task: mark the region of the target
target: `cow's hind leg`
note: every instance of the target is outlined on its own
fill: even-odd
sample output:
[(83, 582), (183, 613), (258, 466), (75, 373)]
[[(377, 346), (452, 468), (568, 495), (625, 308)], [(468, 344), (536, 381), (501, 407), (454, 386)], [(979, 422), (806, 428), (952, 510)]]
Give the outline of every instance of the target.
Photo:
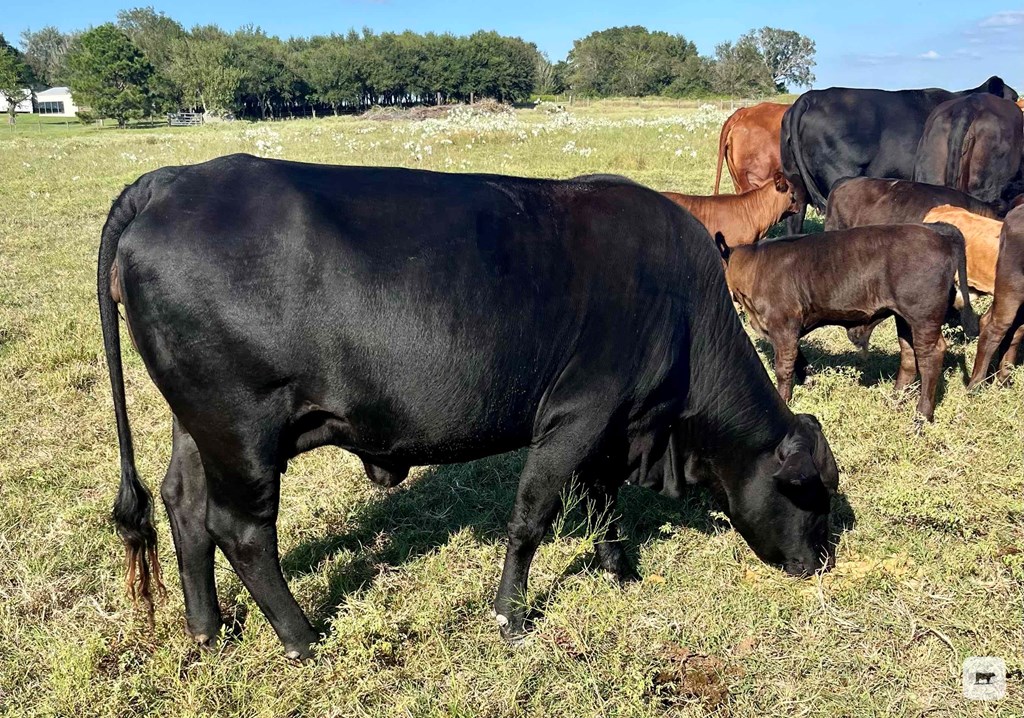
[(894, 390), (898, 394), (903, 392), (915, 379), (917, 375), (917, 359), (914, 351), (912, 331), (909, 324), (901, 317), (896, 316), (896, 326), (900, 349), (900, 367), (896, 377)]
[(208, 479), (209, 494), (206, 512), (206, 526), (282, 642), (289, 658), (298, 659), (310, 656), (312, 645), (318, 640), (318, 636), (289, 590), (280, 566), (276, 525), (280, 488), (280, 473), (278, 467), (263, 457), (259, 449), (250, 449), (227, 461), (203, 455), (203, 463)]
[(522, 637), (526, 630), (526, 604), (528, 575), (535, 552), (561, 507), (561, 493), (577, 470), (587, 462), (597, 444), (592, 434), (583, 435), (573, 427), (568, 426), (552, 432), (545, 438), (535, 443), (529, 452), (520, 480), (511, 516), (508, 525), (508, 545), (502, 574), (494, 606), (497, 620), (504, 638), (513, 642)]
[(186, 626), (189, 633), (201, 644), (206, 644), (218, 635), (221, 623), (214, 577), (214, 544), (205, 524), (207, 497), (206, 478), (195, 442), (175, 418), (173, 422), (172, 454), (170, 464), (161, 487), (161, 495), (169, 517), (186, 609)]
[(941, 324), (929, 324), (923, 326), (919, 325), (913, 328), (914, 341), (913, 346), (921, 379), (920, 396), (917, 406), (917, 412), (929, 422), (934, 421), (935, 398), (939, 379), (941, 375), (944, 356), (946, 348), (946, 342), (941, 333)]
[[(997, 296), (990, 310), (981, 318), (981, 333), (978, 341), (976, 358), (968, 387), (969, 391), (973, 390), (984, 381), (1002, 346), (1006, 345), (998, 375), (1001, 381), (1007, 376), (1010, 368), (1006, 363), (1010, 345), (1014, 344), (1014, 339), (1007, 337), (1018, 317), (1021, 305), (999, 296)], [(1013, 364), (1013, 356), (1009, 356), (1009, 364)]]
[(1002, 358), (997, 375), (997, 381), (1002, 384), (1009, 382), (1009, 375), (1017, 359), (1019, 348), (1024, 338), (1024, 323), (1016, 329), (1013, 334), (1007, 349)]

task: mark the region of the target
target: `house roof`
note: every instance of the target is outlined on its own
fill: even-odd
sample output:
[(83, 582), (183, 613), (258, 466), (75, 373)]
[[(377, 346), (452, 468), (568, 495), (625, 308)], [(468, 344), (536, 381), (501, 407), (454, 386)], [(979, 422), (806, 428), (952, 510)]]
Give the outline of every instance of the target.
[(37, 98), (53, 97), (70, 95), (70, 91), (68, 87), (64, 86), (53, 87), (35, 94)]

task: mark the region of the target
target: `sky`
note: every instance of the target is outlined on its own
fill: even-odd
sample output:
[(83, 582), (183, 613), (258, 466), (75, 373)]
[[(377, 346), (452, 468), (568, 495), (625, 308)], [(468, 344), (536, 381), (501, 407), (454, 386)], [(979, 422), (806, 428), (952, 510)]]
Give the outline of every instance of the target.
[(794, 30), (811, 37), (817, 44), (816, 87), (843, 86), (895, 89), (911, 87), (942, 87), (953, 90), (976, 86), (995, 73), (1019, 90), (1024, 89), (1024, 4), (1018, 0), (972, 0), (813, 2), (786, 0), (706, 0), (702, 2), (639, 0), (517, 0), (497, 3), (484, 0), (254, 0), (121, 0), (40, 0), (36, 2), (9, 2), (0, 14), (0, 32), (12, 43), (25, 28), (37, 29), (52, 24), (63, 30), (81, 29), (115, 19), (119, 9), (149, 4), (187, 26), (214, 23), (229, 30), (251, 23), (279, 37), (325, 34), (369, 27), (376, 31), (451, 32), (464, 35), (483, 28), (532, 41), (553, 60), (564, 59), (574, 40), (600, 29), (621, 25), (644, 25), (649, 29), (681, 34), (695, 43), (702, 54), (713, 55), (715, 45), (765, 25)]

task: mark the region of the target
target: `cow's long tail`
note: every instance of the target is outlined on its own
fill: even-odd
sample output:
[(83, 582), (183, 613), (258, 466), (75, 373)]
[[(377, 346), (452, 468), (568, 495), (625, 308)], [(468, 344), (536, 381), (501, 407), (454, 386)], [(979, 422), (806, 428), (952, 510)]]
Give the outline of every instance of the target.
[(798, 179), (803, 186), (811, 203), (821, 212), (825, 213), (827, 201), (826, 197), (818, 186), (808, 170), (801, 148), (797, 146), (799, 141), (799, 128), (808, 100), (805, 96), (796, 101), (783, 116), (782, 131), (780, 147), (783, 171), (787, 179)]
[[(945, 175), (945, 185), (967, 193), (967, 185), (970, 157), (973, 153), (974, 137), (970, 130), (972, 119), (972, 114), (967, 112), (956, 113), (952, 120), (949, 133), (949, 143)], [(963, 161), (966, 156), (968, 167), (965, 167)]]
[(968, 338), (977, 338), (979, 334), (979, 320), (971, 304), (969, 292), (965, 242), (964, 237), (958, 229), (959, 240), (956, 244), (957, 252), (957, 270), (963, 305), (961, 309), (961, 324)]
[(959, 289), (961, 294), (963, 305), (960, 311), (961, 319), (961, 325), (968, 338), (976, 338), (979, 334), (979, 322), (971, 304), (968, 280), (965, 239), (960, 229), (951, 224), (943, 222), (933, 223), (943, 234), (953, 240)]
[(720, 136), (714, 191), (714, 195), (720, 194), (720, 183), (724, 159), (728, 149), (734, 115), (728, 118), (723, 126)]
[(111, 279), (121, 235), (137, 214), (140, 188), (138, 182), (125, 190), (112, 206), (102, 232), (99, 252), (97, 278), (97, 293), (104, 348), (111, 386), (119, 445), (121, 474), (119, 490), (114, 505), (112, 515), (116, 528), (126, 547), (126, 588), (134, 601), (143, 600), (151, 625), (153, 620), (154, 589), (163, 592), (157, 549), (157, 537), (153, 522), (153, 496), (139, 478), (135, 465), (133, 445), (126, 407), (117, 302), (111, 292)]

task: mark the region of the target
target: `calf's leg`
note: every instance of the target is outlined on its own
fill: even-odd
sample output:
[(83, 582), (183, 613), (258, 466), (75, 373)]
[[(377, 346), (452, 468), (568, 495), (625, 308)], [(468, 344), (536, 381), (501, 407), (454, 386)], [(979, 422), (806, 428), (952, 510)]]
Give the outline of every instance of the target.
[(168, 513), (185, 603), (187, 631), (201, 644), (205, 644), (217, 637), (221, 622), (214, 577), (214, 543), (205, 525), (207, 498), (206, 478), (195, 442), (175, 417), (172, 429), (172, 454), (169, 467), (161, 487), (161, 496)]
[(896, 317), (897, 332), (900, 348), (900, 367), (895, 382), (894, 391), (900, 393), (916, 379), (918, 365), (913, 346), (913, 338), (910, 326), (902, 317)]
[(772, 333), (770, 338), (774, 351), (774, 366), (778, 390), (781, 397), (787, 403), (792, 399), (792, 393), (794, 369), (799, 351), (799, 332), (790, 327)]
[(941, 372), (946, 347), (946, 343), (941, 333), (941, 325), (914, 326), (914, 351), (921, 377), (921, 392), (916, 411), (929, 422), (934, 421), (935, 396)]

